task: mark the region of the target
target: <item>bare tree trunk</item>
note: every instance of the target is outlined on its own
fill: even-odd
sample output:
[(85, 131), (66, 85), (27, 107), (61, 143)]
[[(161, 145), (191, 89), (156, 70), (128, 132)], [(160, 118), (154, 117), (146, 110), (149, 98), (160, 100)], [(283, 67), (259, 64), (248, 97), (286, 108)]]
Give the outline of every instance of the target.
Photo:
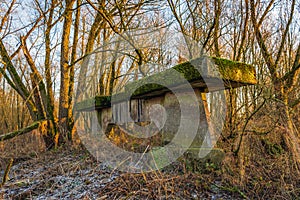
[(70, 130), (68, 133), (68, 140), (72, 141), (74, 134), (74, 126), (73, 109), (73, 105), (74, 85), (74, 80), (75, 76), (74, 63), (76, 59), (78, 39), (79, 30), (80, 16), (80, 10), (81, 0), (77, 0), (77, 8), (75, 21), (74, 28), (73, 44), (72, 48), (71, 59), (70, 75), (69, 90), (68, 96), (69, 100), (68, 105), (69, 103), (68, 114), (68, 130)]
[(69, 102), (69, 92), (70, 78), (69, 55), (70, 33), (72, 22), (72, 10), (75, 0), (66, 0), (66, 6), (64, 16), (64, 21), (62, 37), (61, 50), (60, 66), (61, 74), (60, 87), (59, 110), (59, 133), (57, 137), (56, 144), (60, 144), (65, 142), (67, 138), (68, 133), (70, 132), (68, 124)]
[(51, 30), (53, 26), (53, 17), (55, 6), (58, 2), (56, 0), (52, 0), (48, 20), (46, 20), (45, 41), (45, 74), (47, 93), (47, 120), (48, 118), (47, 125), (47, 134), (44, 135), (44, 140), (48, 149), (53, 147), (54, 145), (54, 139), (57, 132), (56, 116), (53, 114), (55, 113), (54, 98), (52, 78), (51, 75), (52, 75), (51, 68)]
[(220, 57), (219, 39), (219, 26), (220, 22), (221, 8), (221, 2), (220, 0), (216, 0), (214, 1), (215, 11), (215, 24), (214, 33), (213, 38), (214, 36), (214, 41), (215, 55), (218, 57)]

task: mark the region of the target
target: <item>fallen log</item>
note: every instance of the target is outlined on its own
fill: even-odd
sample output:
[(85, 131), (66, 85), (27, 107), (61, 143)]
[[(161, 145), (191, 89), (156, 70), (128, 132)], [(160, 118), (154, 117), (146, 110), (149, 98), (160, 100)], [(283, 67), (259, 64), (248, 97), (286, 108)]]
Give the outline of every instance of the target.
[(38, 121), (36, 122), (35, 122), (29, 126), (19, 130), (12, 132), (2, 135), (0, 135), (0, 141), (2, 141), (14, 138), (14, 137), (25, 134), (38, 128), (42, 125), (44, 121)]

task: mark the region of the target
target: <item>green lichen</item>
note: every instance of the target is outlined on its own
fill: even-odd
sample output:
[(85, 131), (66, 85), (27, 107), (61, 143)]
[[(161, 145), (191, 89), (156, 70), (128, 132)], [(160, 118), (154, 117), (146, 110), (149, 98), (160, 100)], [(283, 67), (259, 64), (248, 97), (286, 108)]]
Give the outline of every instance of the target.
[(87, 111), (94, 110), (95, 108), (99, 109), (112, 106), (111, 105), (111, 96), (94, 96), (96, 97), (86, 99), (83, 101), (79, 102), (75, 104), (74, 109), (76, 111)]
[(221, 58), (211, 57), (214, 62), (218, 67), (218, 69), (222, 77), (225, 82), (232, 81), (245, 84), (255, 84), (257, 83), (256, 76), (255, 68), (251, 65), (235, 61), (231, 61), (226, 59)]
[(38, 128), (42, 122), (43, 121), (39, 121), (35, 122), (29, 126), (19, 130), (5, 134), (0, 136), (0, 141), (2, 141), (14, 138), (14, 137), (25, 134)]
[[(242, 85), (252, 84), (256, 84), (255, 69), (253, 66), (239, 62), (236, 62), (221, 58), (212, 57), (208, 57), (207, 60), (211, 60), (212, 64), (216, 64), (216, 68), (202, 65), (203, 58), (198, 58), (194, 60), (177, 65), (160, 73), (155, 74), (133, 82), (129, 83), (125, 86), (125, 91), (130, 93), (134, 96), (142, 95), (147, 93), (182, 84), (187, 81), (190, 82), (197, 81), (205, 83), (202, 76), (209, 78), (223, 78), (225, 88), (231, 88), (238, 87)], [(220, 77), (216, 77), (219, 73)]]
[(95, 107), (104, 107), (102, 108), (106, 107), (110, 107), (111, 105), (111, 96), (96, 96), (95, 99)]

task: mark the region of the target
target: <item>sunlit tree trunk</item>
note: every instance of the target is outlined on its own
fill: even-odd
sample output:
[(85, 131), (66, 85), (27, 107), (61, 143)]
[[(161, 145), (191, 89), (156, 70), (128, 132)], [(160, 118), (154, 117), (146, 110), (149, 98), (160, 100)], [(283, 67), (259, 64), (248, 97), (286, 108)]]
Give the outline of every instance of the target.
[(69, 108), (70, 108), (69, 103), (69, 98), (70, 76), (70, 66), (69, 68), (70, 60), (70, 54), (69, 50), (70, 40), (70, 34), (72, 22), (72, 15), (73, 11), (72, 10), (75, 0), (66, 0), (65, 3), (66, 3), (64, 17), (64, 22), (62, 36), (61, 50), (60, 63), (60, 86), (59, 109), (59, 134), (57, 135), (57, 139), (56, 143), (58, 144), (63, 143), (66, 141), (68, 133), (72, 130), (69, 130), (68, 118)]
[(72, 141), (74, 134), (74, 126), (73, 109), (73, 105), (74, 101), (73, 100), (74, 90), (75, 70), (75, 63), (77, 56), (78, 38), (79, 40), (78, 34), (79, 36), (79, 28), (80, 20), (81, 10), (80, 6), (82, 2), (81, 0), (77, 0), (77, 2), (76, 6), (78, 7), (76, 11), (76, 15), (75, 19), (74, 28), (73, 41), (71, 57), (70, 76), (69, 84), (68, 101), (69, 106), (68, 111), (68, 136), (68, 140)]
[(44, 135), (44, 138), (46, 145), (47, 148), (51, 148), (51, 146), (54, 146), (54, 139), (57, 132), (57, 123), (56, 117), (53, 112), (55, 112), (53, 87), (52, 79), (51, 60), (51, 30), (53, 26), (53, 17), (55, 6), (58, 2), (56, 0), (52, 0), (51, 5), (51, 10), (50, 10), (48, 19), (45, 19), (46, 23), (45, 38), (45, 76), (47, 92), (47, 106), (46, 110), (48, 111), (47, 114), (47, 120), (48, 118), (47, 127), (48, 125), (47, 131), (47, 135)]

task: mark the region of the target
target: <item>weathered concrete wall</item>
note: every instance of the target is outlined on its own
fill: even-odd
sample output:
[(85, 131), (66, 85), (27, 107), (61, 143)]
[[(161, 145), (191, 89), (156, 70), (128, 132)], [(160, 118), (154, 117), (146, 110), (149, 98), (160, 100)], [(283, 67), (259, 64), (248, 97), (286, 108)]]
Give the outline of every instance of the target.
[[(106, 130), (109, 124), (114, 124), (121, 125), (123, 129), (129, 129), (126, 131), (131, 132), (135, 130), (128, 130), (133, 127), (132, 124), (134, 123), (145, 126), (149, 124), (151, 120), (151, 115), (154, 116), (157, 125), (162, 127), (160, 132), (162, 135), (163, 144), (167, 144), (171, 141), (176, 145), (180, 146), (189, 143), (191, 140), (191, 135), (187, 133), (182, 135), (174, 140), (174, 138), (180, 126), (182, 113), (178, 99), (172, 92), (168, 92), (163, 95), (140, 100), (138, 99), (133, 99), (129, 102), (124, 102), (113, 105), (109, 108), (104, 108), (98, 111), (98, 119), (104, 131)], [(203, 141), (208, 131), (208, 126), (201, 97), (200, 90), (194, 89), (194, 93), (197, 97), (197, 101), (196, 103), (191, 100), (192, 93), (186, 92), (180, 92), (180, 98), (182, 99), (181, 106), (185, 108), (185, 113), (192, 113), (195, 109), (199, 109), (199, 116), (196, 117), (191, 115), (185, 115), (183, 119), (185, 124), (181, 124), (187, 128), (195, 126), (195, 122), (199, 123), (196, 135), (190, 147), (195, 150), (194, 154), (198, 155), (199, 148), (206, 142), (205, 147), (210, 147), (209, 140)], [(164, 117), (161, 107), (157, 107), (157, 105), (161, 105), (166, 110), (166, 114)], [(124, 124), (128, 124), (125, 127)]]

